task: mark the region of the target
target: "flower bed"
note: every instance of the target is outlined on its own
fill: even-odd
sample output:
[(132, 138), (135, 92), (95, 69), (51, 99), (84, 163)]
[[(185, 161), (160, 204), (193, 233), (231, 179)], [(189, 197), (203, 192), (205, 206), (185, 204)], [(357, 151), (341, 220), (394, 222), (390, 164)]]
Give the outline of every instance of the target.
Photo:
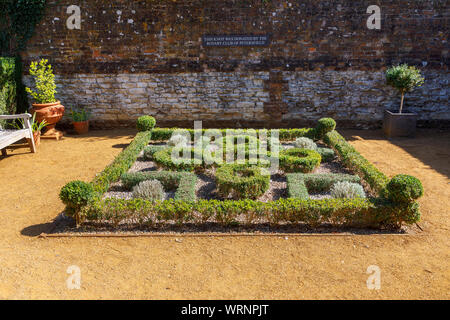
[[(94, 193), (83, 197), (86, 201), (81, 203), (77, 194), (76, 211), (66, 190), (64, 201), (79, 224), (86, 222), (116, 225), (129, 224), (148, 226), (157, 224), (216, 223), (229, 225), (262, 223), (279, 224), (303, 223), (312, 226), (331, 224), (335, 226), (380, 227), (398, 227), (405, 223), (412, 224), (420, 219), (419, 207), (415, 200), (424, 193), (420, 182), (413, 177), (401, 175), (390, 180), (351, 146), (334, 128), (334, 121), (320, 121), (316, 128), (298, 129), (284, 129), (279, 131), (280, 149), (280, 170), (271, 176), (261, 175), (260, 170), (267, 170), (259, 163), (234, 165), (214, 163), (206, 166), (200, 161), (201, 173), (197, 172), (195, 165), (189, 166), (174, 166), (169, 158), (171, 147), (160, 144), (170, 139), (175, 129), (154, 128), (147, 131), (139, 132), (131, 144), (89, 184), (93, 188), (81, 188)], [(104, 196), (113, 184), (119, 184), (126, 192), (146, 180), (158, 180), (166, 190), (174, 192), (173, 197), (166, 200), (148, 200), (137, 198), (128, 199)], [(328, 192), (339, 184), (347, 188), (339, 194), (344, 194), (354, 187), (359, 187), (362, 197), (352, 198), (330, 198)], [(312, 150), (296, 148), (292, 141), (300, 137), (310, 138), (323, 145)], [(198, 191), (205, 174), (210, 175), (211, 185), (218, 193), (214, 196), (204, 196)], [(146, 162), (159, 167), (160, 171), (128, 172), (138, 158), (142, 162)], [(284, 195), (267, 200), (265, 196), (277, 183), (275, 176), (282, 180), (278, 185), (285, 186)], [(345, 170), (322, 173), (326, 161), (342, 166)], [(247, 157), (251, 154), (249, 146), (245, 144), (243, 151)], [(186, 130), (192, 138), (201, 132)], [(235, 135), (246, 134), (247, 130), (238, 130)], [(189, 153), (196, 153), (192, 146), (187, 146)], [(314, 193), (322, 193), (322, 198), (316, 199)], [(254, 139), (244, 139), (247, 144)], [(225, 133), (225, 128), (216, 132)], [(234, 200), (227, 199), (230, 194)], [(264, 131), (270, 137), (271, 132)], [(269, 152), (268, 157), (274, 156)]]

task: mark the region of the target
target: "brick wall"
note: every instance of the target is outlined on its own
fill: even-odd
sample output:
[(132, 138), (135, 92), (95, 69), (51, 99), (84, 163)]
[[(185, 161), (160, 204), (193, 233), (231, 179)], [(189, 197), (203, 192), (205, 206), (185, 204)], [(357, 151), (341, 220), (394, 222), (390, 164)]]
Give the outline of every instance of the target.
[[(49, 7), (24, 57), (27, 62), (44, 57), (50, 60), (58, 76), (59, 97), (64, 105), (88, 107), (92, 112), (94, 124), (105, 126), (130, 125), (141, 114), (153, 114), (161, 124), (176, 124), (188, 120), (205, 120), (212, 125), (292, 126), (305, 124), (323, 116), (331, 116), (348, 126), (378, 125), (384, 108), (396, 108), (400, 100), (393, 90), (385, 86), (383, 72), (386, 66), (401, 62), (415, 64), (424, 70), (427, 84), (406, 97), (406, 108), (420, 112), (422, 120), (450, 121), (448, 35), (450, 11), (448, 1), (378, 1), (312, 1), (286, 1), (270, 0), (265, 4), (260, 0), (247, 1), (241, 0), (156, 0), (150, 1), (62, 0), (49, 2)], [(202, 47), (201, 37), (205, 34), (270, 34), (272, 39), (268, 47), (222, 48)], [(70, 30), (66, 27), (67, 7), (74, 4), (81, 8), (81, 30)], [(366, 25), (368, 6), (375, 4), (381, 8), (381, 30), (369, 30)]]

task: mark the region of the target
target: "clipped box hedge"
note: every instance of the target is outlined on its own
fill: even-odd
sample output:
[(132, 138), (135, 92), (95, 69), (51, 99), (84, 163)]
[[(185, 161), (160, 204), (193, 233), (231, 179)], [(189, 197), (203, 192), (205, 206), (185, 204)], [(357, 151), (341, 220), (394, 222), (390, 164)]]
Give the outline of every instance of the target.
[[(393, 200), (388, 187), (389, 179), (351, 146), (337, 131), (325, 132), (327, 128), (333, 127), (333, 123), (328, 120), (323, 123), (320, 133), (322, 141), (333, 150), (343, 163), (358, 176), (336, 175), (326, 177), (317, 175), (288, 174), (289, 198), (268, 202), (247, 199), (241, 200), (195, 200), (195, 175), (187, 172), (162, 172), (132, 174), (127, 172), (142, 150), (146, 147), (145, 157), (152, 158), (161, 148), (147, 146), (150, 141), (168, 140), (175, 129), (155, 128), (151, 131), (139, 132), (130, 145), (117, 156), (115, 160), (102, 171), (91, 183), (95, 191), (96, 196), (76, 213), (77, 221), (103, 222), (108, 221), (115, 225), (126, 219), (140, 225), (151, 225), (155, 223), (198, 223), (213, 222), (225, 224), (255, 223), (264, 220), (272, 224), (289, 223), (304, 223), (314, 226), (324, 223), (335, 225), (362, 226), (380, 227), (385, 226), (400, 226), (404, 223), (413, 223), (418, 221), (420, 217), (419, 206), (415, 201), (416, 196), (420, 194), (420, 187), (415, 179), (401, 177), (391, 184), (391, 190), (404, 198)], [(110, 184), (121, 179), (128, 188), (148, 178), (156, 179), (177, 189), (178, 196), (173, 199), (162, 201), (148, 201), (141, 199), (126, 200), (122, 199), (102, 199), (102, 195), (108, 190)], [(318, 191), (328, 188), (332, 181), (357, 181), (364, 180), (370, 187), (375, 197), (360, 199), (328, 199), (316, 200), (308, 199), (308, 189)], [(318, 139), (317, 129), (280, 129), (280, 141), (291, 141), (298, 137), (304, 136)], [(413, 191), (402, 192), (403, 187)], [(189, 130), (190, 134), (194, 134), (194, 130)]]

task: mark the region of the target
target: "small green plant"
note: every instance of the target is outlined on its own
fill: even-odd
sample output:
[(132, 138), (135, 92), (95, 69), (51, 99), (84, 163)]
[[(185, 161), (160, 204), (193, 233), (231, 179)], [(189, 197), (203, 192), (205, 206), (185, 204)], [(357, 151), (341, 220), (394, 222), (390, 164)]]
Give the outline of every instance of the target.
[(142, 116), (137, 119), (137, 127), (138, 131), (142, 132), (143, 131), (150, 131), (155, 127), (156, 123), (156, 121), (154, 117), (150, 116)]
[(68, 214), (73, 216), (77, 214), (82, 207), (87, 204), (93, 199), (95, 195), (93, 186), (89, 183), (81, 181), (71, 181), (62, 188), (59, 196), (62, 201), (66, 206), (66, 211)]
[(420, 70), (413, 66), (408, 66), (406, 63), (401, 65), (393, 66), (386, 71), (386, 76), (387, 84), (395, 88), (400, 92), (401, 96), (401, 102), (399, 112), (401, 114), (403, 109), (404, 99), (405, 93), (413, 91), (415, 87), (419, 87), (423, 85), (424, 79), (421, 75)]
[(179, 134), (174, 134), (170, 139), (167, 144), (170, 146), (179, 146), (177, 147), (186, 146), (188, 143), (188, 139), (186, 136)]
[(74, 122), (83, 122), (89, 120), (90, 114), (90, 113), (83, 108), (83, 109), (76, 110), (78, 109), (73, 110), (72, 108), (71, 112), (72, 120)]
[(393, 202), (400, 203), (406, 203), (413, 202), (422, 196), (424, 191), (422, 184), (419, 179), (409, 175), (400, 174), (395, 176), (391, 179), (387, 185), (387, 189), (389, 193), (389, 197)]
[(28, 87), (26, 89), (27, 93), (28, 93), (32, 96), (36, 103), (40, 104), (51, 103), (56, 102), (55, 95), (57, 93), (56, 88), (52, 66), (49, 64), (47, 59), (43, 59), (38, 62), (36, 61), (31, 63), (29, 71), (31, 76), (34, 78), (35, 90)]
[(358, 198), (365, 198), (366, 196), (363, 187), (359, 184), (346, 181), (342, 181), (340, 182), (336, 182), (331, 188), (331, 194), (333, 198), (347, 198), (351, 199)]
[(163, 187), (160, 181), (156, 180), (147, 180), (140, 183), (134, 187), (132, 191), (133, 197), (134, 198), (139, 198), (149, 200), (164, 200), (165, 195)]
[[(44, 120), (40, 122), (35, 121), (36, 113), (34, 113), (30, 122), (30, 127), (31, 125), (32, 132), (39, 132), (45, 127), (49, 124)], [(16, 122), (13, 123), (13, 127), (19, 130), (25, 128), (25, 121), (22, 119), (17, 119), (18, 123)]]
[(317, 149), (317, 145), (313, 140), (306, 137), (301, 137), (296, 139), (294, 144), (296, 148), (304, 149), (315, 150)]

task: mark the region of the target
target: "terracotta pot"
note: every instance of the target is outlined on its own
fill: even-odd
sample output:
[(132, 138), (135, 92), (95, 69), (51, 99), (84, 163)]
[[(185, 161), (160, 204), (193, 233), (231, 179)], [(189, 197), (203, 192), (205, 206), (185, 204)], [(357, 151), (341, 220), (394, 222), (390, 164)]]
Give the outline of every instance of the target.
[(41, 135), (44, 138), (48, 137), (57, 138), (57, 139), (62, 136), (61, 132), (55, 129), (56, 123), (61, 120), (65, 110), (64, 106), (60, 104), (60, 101), (56, 101), (58, 102), (43, 104), (32, 104), (31, 112), (36, 114), (36, 121), (40, 122), (44, 120), (48, 123), (45, 133)]
[(87, 120), (88, 121), (77, 122), (73, 122), (74, 128), (78, 135), (79, 134), (84, 134), (88, 132), (89, 130), (89, 121)]
[[(35, 145), (36, 149), (40, 144), (41, 131), (40, 133), (40, 131), (36, 131), (34, 132), (33, 133), (33, 138)], [(30, 139), (26, 138), (28, 139), (26, 139), (29, 144)]]

